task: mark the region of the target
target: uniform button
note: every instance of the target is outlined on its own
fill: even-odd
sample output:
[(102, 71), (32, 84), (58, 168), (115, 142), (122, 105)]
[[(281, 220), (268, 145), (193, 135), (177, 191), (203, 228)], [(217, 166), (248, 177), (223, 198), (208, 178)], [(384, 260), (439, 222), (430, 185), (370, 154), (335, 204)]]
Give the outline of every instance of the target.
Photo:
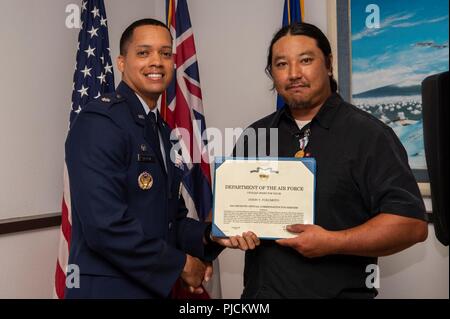
[(169, 230), (172, 228), (172, 222), (169, 222), (168, 226)]

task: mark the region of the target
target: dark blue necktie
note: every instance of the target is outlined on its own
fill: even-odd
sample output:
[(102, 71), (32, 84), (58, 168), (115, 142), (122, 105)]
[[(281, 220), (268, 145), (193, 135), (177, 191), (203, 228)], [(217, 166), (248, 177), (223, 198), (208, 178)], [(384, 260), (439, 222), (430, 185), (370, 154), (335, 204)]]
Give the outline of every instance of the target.
[(159, 132), (158, 128), (157, 117), (155, 113), (151, 111), (148, 114), (149, 119), (154, 133), (157, 138), (158, 143), (159, 145)]
[(159, 136), (160, 133), (159, 130), (158, 120), (156, 115), (154, 112), (150, 111), (148, 114), (149, 123), (153, 133), (152, 135), (154, 139), (155, 151), (160, 161), (162, 166), (165, 167), (163, 157), (161, 150), (161, 144)]

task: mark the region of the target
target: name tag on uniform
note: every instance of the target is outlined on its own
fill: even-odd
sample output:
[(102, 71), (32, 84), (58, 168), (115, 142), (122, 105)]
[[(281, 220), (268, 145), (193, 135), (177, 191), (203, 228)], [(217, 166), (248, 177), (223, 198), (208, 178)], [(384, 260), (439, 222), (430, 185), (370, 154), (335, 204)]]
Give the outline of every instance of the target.
[(155, 157), (153, 156), (152, 155), (139, 153), (138, 156), (138, 162), (147, 162), (151, 163), (155, 162)]

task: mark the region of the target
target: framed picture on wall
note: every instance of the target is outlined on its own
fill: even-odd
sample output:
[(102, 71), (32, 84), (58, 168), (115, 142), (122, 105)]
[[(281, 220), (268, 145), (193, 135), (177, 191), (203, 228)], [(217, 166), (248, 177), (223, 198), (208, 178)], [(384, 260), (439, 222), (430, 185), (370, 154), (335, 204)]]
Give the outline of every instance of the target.
[(336, 1), (337, 23), (336, 21), (339, 80), (341, 94), (359, 108), (373, 115), (391, 127), (397, 135), (408, 153), (409, 162), (418, 183), (428, 183), (428, 179), (423, 138), (421, 83), (427, 76), (448, 70), (449, 52), (448, 45), (449, 5), (447, 0), (431, 0), (427, 1), (415, 0), (362, 0), (352, 1)]

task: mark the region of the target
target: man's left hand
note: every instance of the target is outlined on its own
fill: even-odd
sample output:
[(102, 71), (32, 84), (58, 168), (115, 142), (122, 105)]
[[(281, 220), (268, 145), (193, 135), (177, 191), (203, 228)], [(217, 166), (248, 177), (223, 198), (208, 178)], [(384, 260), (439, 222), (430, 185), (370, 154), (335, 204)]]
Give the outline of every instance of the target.
[(299, 236), (293, 238), (276, 240), (276, 242), (282, 246), (291, 247), (304, 256), (309, 258), (318, 257), (334, 253), (335, 249), (336, 239), (333, 232), (325, 230), (325, 229), (317, 225), (312, 225), (297, 224), (293, 225), (287, 226), (287, 230), (292, 233), (297, 233)]
[(236, 249), (240, 249), (244, 251), (248, 250), (252, 250), (256, 248), (256, 247), (260, 245), (260, 240), (257, 235), (250, 231), (242, 233), (242, 236), (233, 236), (226, 238), (212, 237), (212, 240), (221, 245), (228, 248)]

